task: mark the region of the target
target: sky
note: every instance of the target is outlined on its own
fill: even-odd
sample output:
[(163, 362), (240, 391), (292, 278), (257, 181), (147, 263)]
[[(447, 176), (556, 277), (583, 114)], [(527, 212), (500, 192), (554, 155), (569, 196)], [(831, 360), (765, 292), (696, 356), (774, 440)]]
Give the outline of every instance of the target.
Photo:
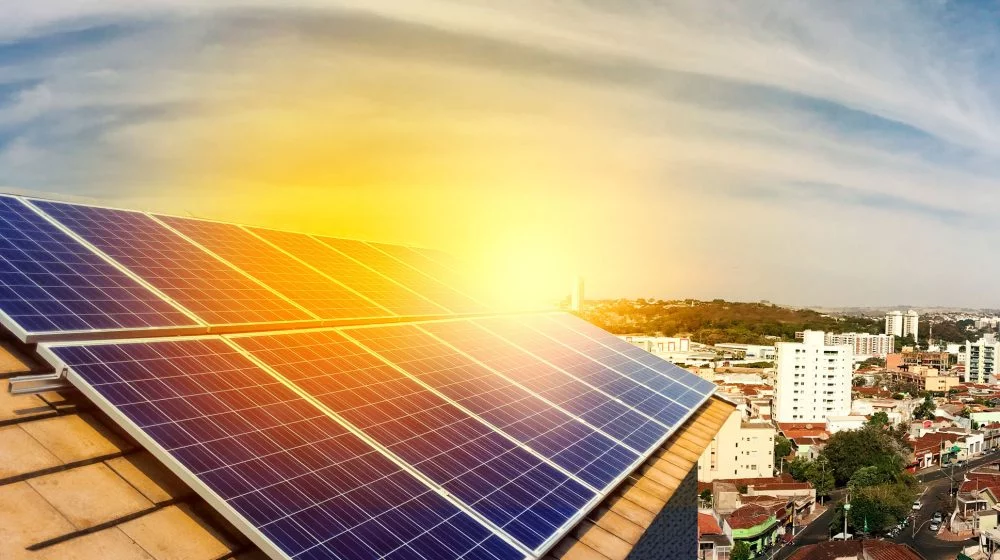
[(1000, 6), (994, 3), (935, 0), (826, 1), (652, 0), (398, 0), (336, 1), (0, 0), (0, 186), (5, 190), (327, 234), (442, 248), (481, 268), (500, 288), (556, 297), (568, 292), (572, 275), (584, 276), (588, 297), (720, 298), (822, 306), (936, 305), (1000, 308), (997, 210), (1000, 206)]

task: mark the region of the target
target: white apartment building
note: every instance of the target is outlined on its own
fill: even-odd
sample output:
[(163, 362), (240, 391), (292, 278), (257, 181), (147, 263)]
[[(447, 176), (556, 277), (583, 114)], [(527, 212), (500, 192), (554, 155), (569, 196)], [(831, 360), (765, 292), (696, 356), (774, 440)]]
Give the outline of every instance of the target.
[(996, 361), (1000, 344), (994, 334), (988, 333), (976, 342), (966, 342), (966, 352), (961, 354), (964, 367), (964, 381), (974, 383), (996, 383)]
[(825, 344), (830, 345), (848, 345), (852, 347), (854, 352), (855, 357), (879, 357), (883, 358), (888, 354), (894, 352), (895, 340), (895, 335), (860, 333), (825, 333)]
[(690, 351), (690, 339), (686, 338), (670, 337), (644, 336), (623, 336), (624, 340), (651, 353), (658, 354), (677, 352), (686, 352)]
[(698, 482), (710, 482), (717, 479), (772, 477), (774, 472), (774, 441), (776, 430), (770, 422), (749, 423), (743, 421), (744, 412), (741, 407), (732, 412), (709, 446), (704, 451), (698, 462)]
[(914, 341), (918, 341), (918, 332), (919, 314), (913, 310), (909, 310), (904, 314), (899, 311), (892, 311), (885, 315), (885, 334), (899, 337), (903, 337), (912, 334)]
[(846, 345), (825, 345), (825, 333), (821, 331), (804, 331), (802, 342), (777, 342), (775, 421), (785, 423), (825, 423), (828, 416), (849, 416), (851, 405), (851, 385), (853, 358), (853, 347)]

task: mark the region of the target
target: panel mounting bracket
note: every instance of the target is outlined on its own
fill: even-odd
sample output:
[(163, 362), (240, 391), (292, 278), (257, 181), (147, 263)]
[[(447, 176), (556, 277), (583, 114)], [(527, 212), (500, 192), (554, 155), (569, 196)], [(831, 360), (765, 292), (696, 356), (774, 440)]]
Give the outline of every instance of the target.
[(49, 391), (56, 391), (71, 388), (72, 386), (67, 379), (68, 369), (64, 367), (59, 371), (49, 373), (17, 376), (9, 379), (8, 389), (8, 393), (15, 395), (37, 394)]

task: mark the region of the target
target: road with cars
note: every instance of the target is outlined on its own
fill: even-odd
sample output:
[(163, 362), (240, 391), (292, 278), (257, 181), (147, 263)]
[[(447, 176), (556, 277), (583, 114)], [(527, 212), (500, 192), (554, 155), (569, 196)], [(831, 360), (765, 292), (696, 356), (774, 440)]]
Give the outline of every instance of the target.
[[(953, 560), (961, 549), (975, 543), (975, 538), (964, 542), (944, 541), (936, 538), (936, 532), (929, 529), (934, 514), (939, 512), (944, 520), (948, 519), (953, 510), (950, 493), (954, 487), (956, 491), (968, 470), (994, 461), (1000, 461), (1000, 454), (987, 454), (970, 461), (962, 467), (946, 468), (936, 467), (918, 472), (915, 477), (927, 487), (920, 498), (920, 509), (914, 511), (908, 524), (892, 541), (909, 545), (930, 560)], [(831, 508), (797, 533), (793, 545), (786, 546), (765, 557), (777, 560), (785, 560), (799, 547), (828, 540), (831, 535), (830, 524), (833, 519), (835, 508)], [(834, 504), (843, 498), (844, 489), (834, 491), (828, 503)]]

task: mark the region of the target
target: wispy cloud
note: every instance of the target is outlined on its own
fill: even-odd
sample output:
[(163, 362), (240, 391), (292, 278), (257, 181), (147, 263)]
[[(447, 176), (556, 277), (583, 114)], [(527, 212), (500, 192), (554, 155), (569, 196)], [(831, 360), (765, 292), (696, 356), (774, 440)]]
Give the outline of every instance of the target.
[(989, 280), (1000, 267), (974, 276), (920, 270), (921, 279), (902, 284), (891, 255), (916, 250), (961, 258), (987, 248), (997, 234), (991, 210), (1000, 204), (1000, 92), (997, 7), (986, 3), (894, 0), (880, 2), (639, 0), (604, 3), (578, 1), (374, 0), (361, 7), (317, 1), (183, 1), (1, 2), (0, 65), (0, 178), (12, 186), (92, 196), (124, 203), (279, 225), (306, 223), (326, 231), (437, 244), (469, 255), (529, 238), (552, 257), (553, 290), (570, 271), (584, 273), (596, 295), (722, 296), (804, 303), (913, 303), (996, 304)]

